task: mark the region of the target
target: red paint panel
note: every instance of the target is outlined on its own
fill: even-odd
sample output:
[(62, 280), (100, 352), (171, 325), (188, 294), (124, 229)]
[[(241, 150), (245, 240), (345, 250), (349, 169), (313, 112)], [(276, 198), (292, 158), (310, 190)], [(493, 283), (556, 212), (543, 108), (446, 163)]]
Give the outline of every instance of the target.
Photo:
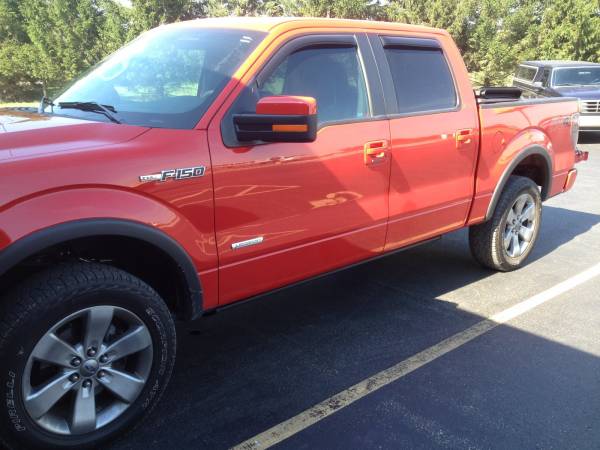
[[(215, 188), (215, 222), (220, 265), (220, 284), (221, 302), (225, 303), (260, 292), (265, 287), (278, 287), (308, 275), (326, 271), (378, 254), (383, 249), (388, 212), (387, 197), (389, 178), (389, 157), (368, 166), (364, 163), (363, 146), (366, 141), (389, 139), (388, 122), (384, 120), (331, 126), (321, 129), (314, 143), (275, 143), (235, 149), (228, 148), (221, 144), (218, 122), (209, 129)], [(234, 250), (232, 244), (259, 237), (263, 238), (262, 243)]]
[[(223, 293), (222, 303), (228, 303), (229, 299), (243, 298), (271, 290), (354, 263), (362, 259), (376, 256), (380, 252), (371, 250), (375, 244), (381, 246), (385, 232), (386, 225), (383, 223), (366, 229), (357, 231), (263, 255), (221, 267), (221, 275), (226, 281), (228, 285), (222, 287)], [(373, 236), (377, 236), (377, 241), (373, 240)]]
[(484, 220), (487, 213), (488, 208), (492, 198), (492, 193), (486, 193), (488, 194), (477, 195), (473, 200), (469, 216), (469, 220), (468, 225), (479, 222)]
[(264, 97), (257, 102), (256, 111), (257, 114), (272, 115), (313, 115), (317, 113), (317, 106), (316, 101), (313, 97), (291, 96), (272, 96), (268, 97)]
[[(553, 160), (554, 168), (551, 196), (562, 192), (567, 172), (572, 168), (575, 162), (575, 152), (571, 138), (570, 117), (578, 110), (577, 102), (545, 103), (504, 107), (500, 104), (495, 108), (485, 108), (480, 110), (480, 120), (482, 124), (481, 147), (476, 180), (476, 197), (491, 195), (495, 190), (500, 179), (511, 163), (526, 148), (534, 145), (544, 148)], [(474, 221), (478, 218), (471, 215), (470, 221)]]
[[(26, 235), (50, 226), (69, 221), (90, 218), (115, 218), (135, 221), (159, 228), (181, 244), (191, 257), (199, 273), (217, 269), (217, 257), (214, 233), (212, 176), (205, 130), (189, 130), (143, 129), (121, 125), (70, 120), (59, 128), (40, 129), (35, 127), (25, 130), (22, 122), (20, 133), (0, 135), (2, 146), (6, 144), (5, 136), (11, 136), (11, 157), (2, 162), (4, 188), (0, 193), (0, 229), (11, 243)], [(140, 175), (159, 173), (163, 170), (196, 166), (206, 166), (205, 176), (185, 180), (143, 183), (139, 179)], [(215, 288), (205, 288), (206, 305), (216, 305), (218, 293)], [(43, 146), (44, 136), (59, 138), (57, 129), (67, 145), (63, 147), (51, 141)], [(23, 174), (36, 174), (26, 177), (27, 183), (23, 182)], [(85, 148), (78, 148), (77, 142), (86, 144)]]
[(441, 38), (441, 42), (454, 74), (457, 90), (460, 97), (460, 103), (456, 111), (452, 111), (393, 118), (390, 122), (392, 141), (391, 155), (392, 159), (389, 201), (390, 217), (386, 250), (390, 250), (464, 226), (470, 207), (473, 194), (473, 180), (479, 146), (479, 125), (475, 100), (465, 67), (453, 42), (447, 38)]

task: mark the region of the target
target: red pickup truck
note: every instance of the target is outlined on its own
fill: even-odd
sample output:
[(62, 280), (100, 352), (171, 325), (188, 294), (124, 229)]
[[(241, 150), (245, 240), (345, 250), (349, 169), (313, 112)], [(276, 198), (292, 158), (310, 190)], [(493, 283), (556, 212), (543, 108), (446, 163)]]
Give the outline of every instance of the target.
[(174, 319), (191, 320), (223, 307), (340, 268), (431, 240), (461, 227), (470, 227), (470, 246), (475, 259), (488, 268), (505, 271), (521, 267), (539, 236), (543, 200), (571, 189), (577, 174), (574, 164), (588, 155), (577, 150), (578, 102), (567, 98), (521, 100), (516, 89), (483, 89), (475, 94), (457, 47), (446, 31), (391, 23), (320, 19), (230, 19), (190, 21), (151, 30), (103, 61), (54, 100), (43, 99), (38, 110), (4, 110), (0, 118), (0, 293), (0, 383), (5, 401), (0, 409), (0, 435), (5, 445), (16, 448), (96, 446), (127, 429), (149, 413), (165, 389), (176, 357)]

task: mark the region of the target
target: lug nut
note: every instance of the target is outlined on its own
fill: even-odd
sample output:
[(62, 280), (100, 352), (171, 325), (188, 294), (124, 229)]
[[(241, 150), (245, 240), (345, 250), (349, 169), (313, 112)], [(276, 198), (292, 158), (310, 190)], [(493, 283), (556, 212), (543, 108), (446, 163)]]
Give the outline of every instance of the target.
[(92, 384), (93, 383), (89, 380), (85, 380), (83, 383), (83, 387), (86, 388), (90, 388)]
[(77, 357), (76, 357), (71, 360), (71, 365), (75, 367), (78, 367), (81, 363), (81, 359)]
[(98, 378), (102, 378), (106, 376), (106, 371), (102, 370), (99, 370), (97, 374)]
[(78, 382), (80, 378), (79, 374), (75, 373), (71, 375), (70, 374), (69, 381), (73, 383)]
[(97, 353), (95, 348), (93, 347), (92, 347), (88, 349), (87, 354), (90, 357), (94, 357), (96, 354)]
[(99, 360), (100, 360), (100, 363), (104, 364), (108, 362), (108, 356), (106, 355), (102, 355)]

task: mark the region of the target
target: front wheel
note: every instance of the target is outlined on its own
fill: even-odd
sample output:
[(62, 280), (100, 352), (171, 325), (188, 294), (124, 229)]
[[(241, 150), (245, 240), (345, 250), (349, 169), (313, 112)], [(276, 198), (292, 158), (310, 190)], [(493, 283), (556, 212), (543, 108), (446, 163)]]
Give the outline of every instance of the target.
[(175, 357), (175, 329), (168, 308), (154, 290), (131, 274), (109, 266), (91, 263), (65, 264), (37, 275), (0, 301), (0, 381), (6, 406), (0, 413), (0, 437), (9, 448), (58, 448), (95, 447), (116, 436), (145, 417), (156, 403), (168, 383)]
[(495, 270), (504, 271), (514, 270), (522, 266), (536, 243), (541, 225), (542, 203), (539, 187), (529, 178), (518, 176), (511, 176), (498, 202), (492, 218), (483, 224), (472, 226), (469, 231), (469, 239), (471, 251), (475, 259), (482, 265)]

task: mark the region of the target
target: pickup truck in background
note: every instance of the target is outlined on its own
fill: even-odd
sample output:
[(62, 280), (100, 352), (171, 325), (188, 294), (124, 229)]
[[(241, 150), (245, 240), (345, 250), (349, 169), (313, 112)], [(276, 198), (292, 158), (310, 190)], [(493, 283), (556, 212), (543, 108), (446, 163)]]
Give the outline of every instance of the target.
[(580, 131), (600, 131), (600, 64), (596, 63), (573, 61), (526, 61), (519, 65), (513, 79), (513, 86), (520, 88), (530, 97), (570, 97), (579, 99), (580, 109), (580, 116), (579, 121)]
[(475, 94), (459, 51), (447, 31), (384, 22), (319, 19), (225, 19), (184, 22), (151, 30), (103, 61), (54, 100), (44, 99), (38, 110), (5, 110), (0, 117), (0, 293), (0, 384), (7, 402), (0, 410), (0, 438), (8, 448), (75, 448), (97, 446), (130, 428), (153, 409), (165, 389), (176, 357), (174, 319), (192, 320), (222, 307), (334, 270), (434, 239), (462, 227), (469, 227), (470, 246), (476, 261), (494, 270), (510, 271), (523, 265), (539, 237), (543, 201), (570, 189), (577, 178), (575, 163), (588, 157), (577, 149), (579, 103), (573, 98), (520, 99), (515, 89), (485, 89)]

